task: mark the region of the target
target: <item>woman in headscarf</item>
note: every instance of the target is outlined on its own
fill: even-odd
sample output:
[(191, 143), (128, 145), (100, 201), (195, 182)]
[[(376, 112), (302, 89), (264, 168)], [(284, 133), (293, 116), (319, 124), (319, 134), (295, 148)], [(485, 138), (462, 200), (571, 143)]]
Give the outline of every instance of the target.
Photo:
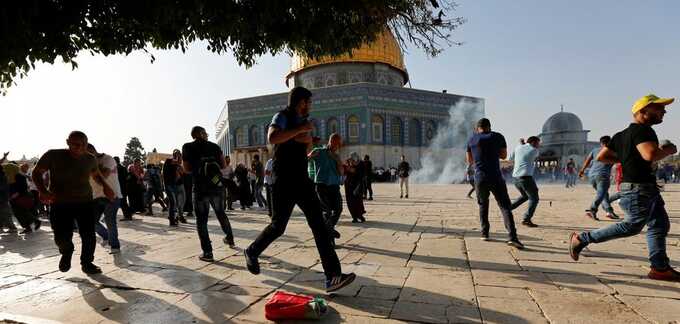
[(356, 152), (352, 152), (349, 159), (346, 160), (344, 167), (345, 182), (344, 182), (346, 202), (352, 218), (352, 223), (364, 222), (366, 221), (363, 215), (365, 212), (363, 201), (363, 187), (364, 169), (359, 158), (359, 156)]
[(10, 163), (3, 166), (4, 170), (4, 173), (8, 175), (10, 205), (13, 213), (23, 228), (20, 234), (27, 234), (33, 232), (32, 224), (37, 231), (41, 225), (41, 223), (34, 211), (34, 200), (28, 189), (28, 182), (26, 176), (22, 174), (18, 165)]

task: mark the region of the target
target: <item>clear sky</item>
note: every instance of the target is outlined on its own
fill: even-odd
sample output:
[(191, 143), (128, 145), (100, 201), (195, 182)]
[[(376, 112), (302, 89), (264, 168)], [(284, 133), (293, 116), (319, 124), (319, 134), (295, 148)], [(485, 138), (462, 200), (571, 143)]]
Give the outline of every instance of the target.
[[(458, 14), (469, 20), (454, 36), (455, 40), (465, 42), (463, 46), (450, 48), (435, 59), (428, 58), (418, 49), (410, 47), (405, 57), (413, 88), (439, 91), (445, 89), (452, 93), (486, 98), (486, 111), (495, 129), (505, 134), (509, 141), (539, 133), (544, 121), (564, 104), (566, 110), (580, 115), (592, 141), (625, 127), (630, 119), (629, 108), (636, 98), (650, 92), (663, 96), (680, 97), (680, 18), (680, 0), (638, 1), (632, 0), (564, 1), (522, 0), (459, 0)], [(218, 56), (208, 52), (203, 44), (195, 44), (186, 54), (176, 51), (155, 52), (156, 61), (153, 65), (144, 53), (111, 57), (81, 55), (78, 60), (80, 67), (74, 71), (65, 64), (41, 64), (0, 99), (1, 122), (0, 133), (0, 151), (11, 151), (10, 159), (36, 156), (50, 148), (64, 147), (67, 133), (75, 128), (85, 131), (99, 150), (121, 156), (130, 136), (138, 136), (148, 152), (155, 148), (162, 152), (169, 152), (190, 140), (189, 131), (193, 125), (203, 125), (213, 135), (215, 122), (226, 100), (286, 91), (283, 78), (289, 67), (289, 56), (262, 57), (256, 66), (250, 69), (238, 66), (230, 55)], [(680, 141), (680, 102), (669, 108), (665, 123), (656, 128), (660, 137)]]

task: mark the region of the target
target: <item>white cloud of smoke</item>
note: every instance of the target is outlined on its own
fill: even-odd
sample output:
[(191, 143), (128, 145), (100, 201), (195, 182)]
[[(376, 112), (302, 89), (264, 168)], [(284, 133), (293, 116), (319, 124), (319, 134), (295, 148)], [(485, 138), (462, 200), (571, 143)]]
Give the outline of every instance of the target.
[(446, 123), (438, 125), (437, 133), (431, 142), (426, 152), (422, 155), (420, 163), (421, 168), (413, 172), (411, 176), (411, 180), (416, 183), (448, 184), (460, 181), (464, 179), (467, 166), (465, 159), (465, 149), (467, 141), (471, 135), (475, 124), (478, 119), (483, 117), (484, 111), (483, 102), (479, 102), (467, 99), (463, 99), (449, 109), (449, 118)]

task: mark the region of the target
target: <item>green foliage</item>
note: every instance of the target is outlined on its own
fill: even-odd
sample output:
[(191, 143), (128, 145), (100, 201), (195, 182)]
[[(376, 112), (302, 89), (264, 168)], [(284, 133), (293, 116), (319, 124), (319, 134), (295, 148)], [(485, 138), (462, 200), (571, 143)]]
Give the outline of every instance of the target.
[(161, 49), (185, 49), (191, 42), (202, 40), (207, 43), (207, 49), (216, 53), (232, 53), (240, 64), (251, 67), (262, 54), (298, 51), (312, 57), (343, 54), (373, 39), (382, 28), (389, 25), (401, 42), (406, 40), (425, 50), (428, 54), (435, 55), (441, 50), (440, 41), (452, 44), (449, 40), (450, 32), (464, 22), (463, 18), (444, 19), (446, 12), (455, 9), (455, 4), (447, 0), (355, 0), (333, 1), (299, 0), (223, 0), (219, 1), (199, 0), (188, 1), (154, 0), (135, 1), (113, 0), (22, 0), (24, 1), (0, 1), (0, 92), (4, 94), (18, 76), (23, 77), (39, 62), (53, 63), (59, 58), (77, 69), (76, 56), (82, 52), (98, 55), (129, 54), (136, 50)]
[(137, 137), (132, 137), (127, 145), (125, 150), (124, 157), (123, 165), (126, 166), (130, 165), (136, 159), (140, 159), (144, 162), (146, 155), (145, 150), (140, 141)]

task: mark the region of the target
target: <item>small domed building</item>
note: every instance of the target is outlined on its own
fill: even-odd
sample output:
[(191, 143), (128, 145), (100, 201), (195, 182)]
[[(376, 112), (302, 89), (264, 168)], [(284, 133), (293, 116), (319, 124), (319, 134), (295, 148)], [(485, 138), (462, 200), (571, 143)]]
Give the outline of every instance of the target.
[(577, 115), (562, 110), (548, 118), (544, 124), (540, 135), (541, 141), (540, 153), (538, 161), (541, 165), (552, 166), (557, 165), (564, 166), (569, 158), (573, 158), (579, 166), (583, 161), (586, 155), (594, 148), (599, 146), (599, 142), (594, 142), (588, 141), (589, 130), (584, 130), (583, 123)]
[[(408, 88), (409, 77), (399, 45), (390, 31), (386, 30), (371, 43), (354, 50), (351, 54), (314, 59), (296, 54), (292, 57), (291, 69), (285, 77), (285, 83), (287, 87), (303, 86), (311, 90), (313, 104), (310, 119), (314, 126), (313, 135), (320, 137), (322, 143), (326, 143), (330, 134), (339, 133), (345, 143), (340, 155), (345, 158), (352, 152), (357, 152), (361, 156), (370, 155), (375, 167), (397, 166), (400, 157), (403, 153), (414, 167), (419, 167), (419, 161), (437, 132), (438, 127), (449, 120), (449, 109), (464, 99), (476, 106), (476, 119), (484, 116), (484, 100), (479, 98)], [(273, 115), (286, 107), (288, 92), (248, 98), (227, 100), (216, 124), (216, 139), (223, 151), (231, 155), (232, 161), (249, 164), (254, 154), (259, 154), (264, 162), (270, 157), (271, 147), (267, 145), (266, 134)]]

